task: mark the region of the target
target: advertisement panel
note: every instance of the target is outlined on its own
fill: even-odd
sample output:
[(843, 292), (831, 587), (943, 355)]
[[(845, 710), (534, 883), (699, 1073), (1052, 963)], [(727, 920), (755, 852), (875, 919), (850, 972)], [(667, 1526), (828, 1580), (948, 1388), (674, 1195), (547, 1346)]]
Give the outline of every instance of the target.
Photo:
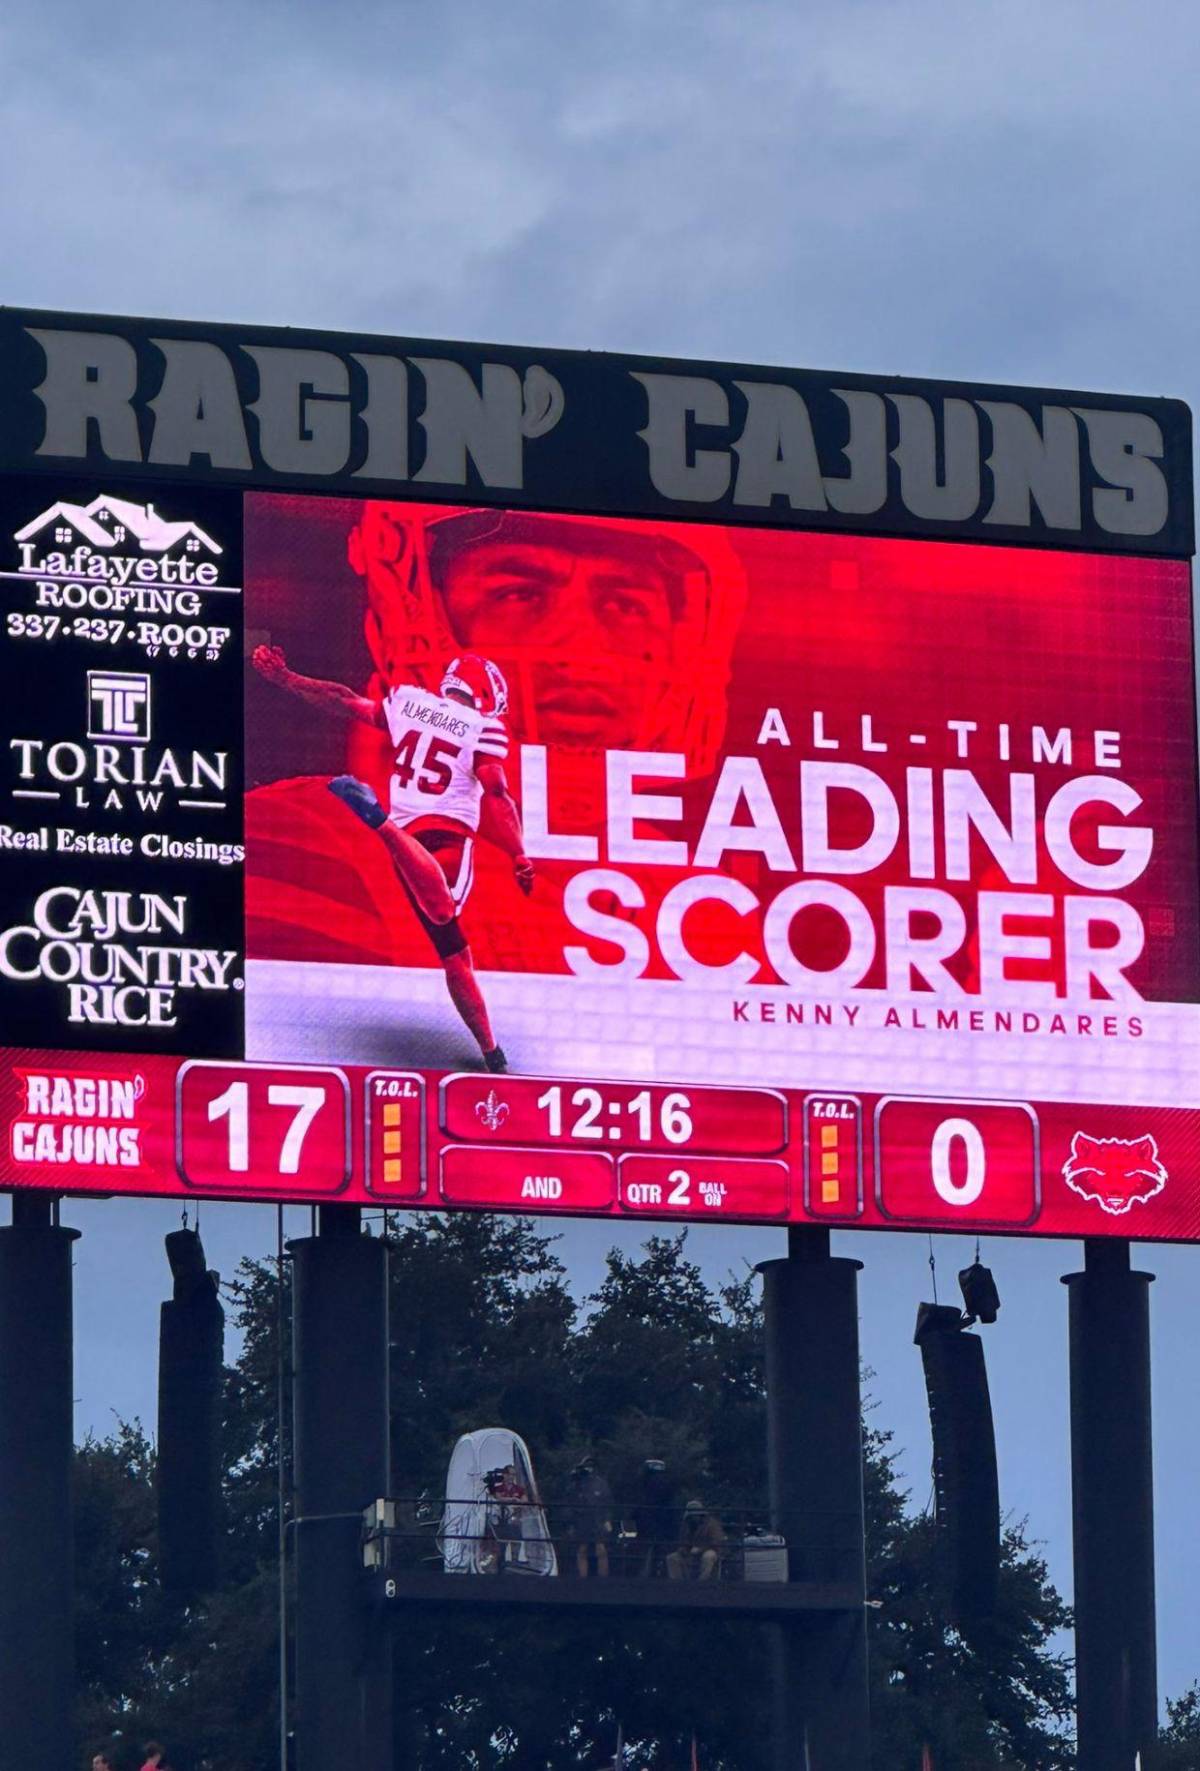
[(410, 1205), (1179, 1238), (1200, 1237), (1200, 950), (1196, 864), (1196, 755), (1189, 566), (1172, 559), (459, 504), (136, 486), (42, 475), (8, 479), (3, 490), (5, 736), (0, 808), (0, 1184), (84, 1191), (390, 1201)]

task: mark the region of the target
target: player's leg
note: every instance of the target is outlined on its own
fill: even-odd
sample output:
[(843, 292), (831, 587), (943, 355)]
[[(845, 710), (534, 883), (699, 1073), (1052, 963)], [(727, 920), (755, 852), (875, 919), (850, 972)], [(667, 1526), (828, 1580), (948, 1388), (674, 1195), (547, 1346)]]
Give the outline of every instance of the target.
[(451, 1000), (478, 1044), (488, 1070), (499, 1073), (507, 1069), (505, 1055), (495, 1040), (483, 995), (474, 972), (470, 952), (456, 917), (469, 892), (473, 876), (473, 844), (456, 833), (434, 827), (412, 834), (389, 821), (373, 790), (354, 776), (344, 775), (329, 782), (329, 790), (384, 841), (398, 876), (441, 959)]
[(437, 859), (419, 842), (388, 819), (376, 795), (369, 785), (350, 775), (342, 775), (330, 781), (329, 790), (368, 827), (376, 831), (387, 848), (397, 874), (410, 891), (420, 911), (434, 924), (447, 924), (454, 917), (456, 908), (445, 874)]
[(498, 1074), (507, 1070), (507, 1062), (504, 1052), (495, 1041), (486, 1004), (474, 969), (471, 954), (456, 916), (446, 923), (436, 924), (423, 914), (414, 901), (414, 909), (436, 952), (443, 968), (449, 995), (462, 1020), (476, 1041), (488, 1070)]
[(499, 1073), (507, 1069), (505, 1054), (495, 1041), (485, 1001), (474, 969), (469, 947), (464, 946), (459, 952), (442, 960), (449, 995), (460, 1016), (477, 1042), (488, 1070)]
[(415, 839), (389, 821), (380, 828), (379, 833), (387, 849), (397, 873), (410, 890), (419, 907), (432, 923), (447, 924), (455, 917), (456, 907), (444, 873), (437, 859)]
[[(460, 950), (444, 965), (448, 991), (457, 1010), (475, 1039), (489, 1071), (502, 1074), (508, 1068), (505, 1054), (495, 1040), (486, 1004), (474, 967), (471, 952), (464, 939)], [(470, 837), (464, 841), (447, 840), (445, 833), (430, 833), (425, 839), (433, 848), (443, 870), (457, 917), (469, 896), (474, 876), (474, 845)]]
[(486, 1004), (473, 964), (471, 953), (456, 917), (469, 894), (473, 878), (473, 842), (457, 833), (435, 828), (420, 832), (415, 840), (426, 846), (440, 870), (455, 914), (447, 924), (430, 928), (431, 918), (425, 921), (441, 959), (451, 1000), (479, 1047), (488, 1070), (500, 1074), (508, 1068), (505, 1055), (495, 1040)]

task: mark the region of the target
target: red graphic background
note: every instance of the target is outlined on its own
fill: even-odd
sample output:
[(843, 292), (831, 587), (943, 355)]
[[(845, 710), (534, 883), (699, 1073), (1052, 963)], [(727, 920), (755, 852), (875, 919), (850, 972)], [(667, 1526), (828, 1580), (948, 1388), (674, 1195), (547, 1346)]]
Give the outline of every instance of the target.
[[(870, 766), (902, 797), (907, 768), (969, 768), (1004, 817), (1011, 772), (1033, 768), (1039, 813), (1054, 789), (1073, 776), (1095, 772), (1132, 784), (1144, 802), (1130, 821), (1155, 832), (1149, 869), (1121, 894), (1143, 915), (1147, 944), (1129, 978), (1147, 999), (1198, 1000), (1195, 744), (1188, 567), (1178, 563), (959, 545), (597, 519), (545, 519), (539, 544), (621, 549), (632, 579), (688, 552), (693, 586), (635, 647), (627, 630), (580, 610), (492, 615), (488, 644), (513, 684), (512, 740), (547, 744), (551, 830), (599, 837), (603, 867), (604, 748), (682, 749), (688, 780), (639, 784), (683, 798), (683, 821), (638, 832), (696, 842), (722, 755), (737, 753), (760, 761), (799, 867), (799, 760), (825, 757)], [(400, 892), (381, 844), (324, 793), (324, 779), (348, 765), (386, 791), (389, 753), (370, 731), (343, 728), (252, 677), (247, 712), (248, 956), (428, 967), (437, 962)], [(479, 594), (468, 582), (453, 610), (429, 578), (412, 589), (414, 538), (447, 514), (439, 507), (367, 507), (343, 501), (257, 496), (246, 499), (248, 638), (284, 645), (292, 668), (378, 694), (390, 680), (435, 680), (450, 648), (480, 639)], [(474, 893), (462, 920), (481, 969), (566, 973), (563, 945), (581, 940), (562, 910), (562, 890), (581, 864), (542, 860), (532, 903), (517, 892), (506, 857), (481, 840)], [(688, 947), (717, 965), (743, 948), (763, 958), (755, 918), (701, 904), (686, 917)], [(688, 869), (617, 863), (644, 890), (647, 908), (623, 913), (650, 935), (649, 977), (673, 977), (653, 938), (658, 903)], [(979, 889), (1014, 889), (978, 842), (970, 882), (929, 881), (961, 898), (972, 930)], [(883, 887), (908, 880), (904, 830), (895, 854), (872, 874), (846, 879), (880, 924)], [(845, 947), (839, 919), (811, 911), (803, 917), (806, 960), (835, 965)], [(758, 855), (726, 856), (721, 868), (761, 893), (763, 904), (794, 876), (769, 872)], [(1073, 765), (1030, 765), (1032, 726), (1074, 732)], [(848, 846), (866, 834), (865, 807), (837, 794), (833, 841)], [(1120, 768), (1095, 769), (1091, 747), (1095, 730), (1120, 733)], [(1087, 827), (1120, 820), (1107, 808), (1084, 809), (1073, 824), (1080, 849), (1100, 860)], [(1050, 963), (1009, 961), (1008, 977), (1062, 981), (1058, 942)], [(949, 968), (968, 991), (978, 980), (975, 936)], [(756, 744), (768, 707), (785, 720), (792, 744)], [(1035, 892), (1075, 891), (1042, 853)], [(947, 720), (977, 722), (968, 757), (959, 757)], [(863, 714), (888, 753), (862, 753)], [(814, 710), (840, 750), (813, 747)], [(1010, 728), (1011, 762), (997, 757), (999, 725)], [(866, 987), (884, 983), (882, 942)], [(528, 517), (527, 547), (537, 548), (540, 518)], [(613, 949), (589, 937), (592, 956), (611, 960)], [(756, 981), (779, 981), (765, 960)]]

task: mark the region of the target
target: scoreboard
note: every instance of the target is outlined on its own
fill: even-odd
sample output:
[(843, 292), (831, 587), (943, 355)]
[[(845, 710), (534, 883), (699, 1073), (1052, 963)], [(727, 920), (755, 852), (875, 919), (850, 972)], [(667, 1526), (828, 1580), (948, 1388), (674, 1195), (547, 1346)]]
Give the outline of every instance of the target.
[(1200, 1240), (1200, 936), (1190, 418), (1178, 402), (1121, 396), (0, 310), (0, 1187), (638, 1217)]
[(1200, 1226), (1164, 1189), (1168, 1165), (1184, 1161), (1194, 1129), (1187, 1110), (1130, 1113), (1123, 1127), (1132, 1134), (1080, 1150), (1076, 1106), (749, 1087), (722, 1088), (486, 1074), (158, 1059), (81, 1063), (71, 1053), (13, 1053), (0, 1080), (0, 1183), (62, 1191), (369, 1204), (434, 1210), (465, 1209), (676, 1220), (1091, 1235), (1100, 1203), (1114, 1223), (1136, 1222), (1140, 1236), (1187, 1240)]

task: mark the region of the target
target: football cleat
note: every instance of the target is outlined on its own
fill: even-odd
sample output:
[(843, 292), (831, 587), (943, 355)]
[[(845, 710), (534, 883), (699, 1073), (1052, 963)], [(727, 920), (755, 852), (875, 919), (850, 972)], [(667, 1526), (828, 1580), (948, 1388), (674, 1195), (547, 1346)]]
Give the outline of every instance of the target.
[(492, 1073), (506, 1073), (508, 1066), (505, 1054), (500, 1046), (496, 1045), (490, 1051), (483, 1054), (483, 1060), (488, 1071)]
[(368, 827), (377, 830), (386, 822), (387, 815), (372, 788), (352, 775), (347, 774), (331, 779), (328, 784), (328, 790), (339, 799)]
[(486, 715), (502, 716), (508, 707), (508, 692), (506, 680), (497, 665), (478, 654), (468, 653), (456, 658), (447, 665), (441, 684), (441, 695), (455, 694), (466, 697), (477, 710)]

